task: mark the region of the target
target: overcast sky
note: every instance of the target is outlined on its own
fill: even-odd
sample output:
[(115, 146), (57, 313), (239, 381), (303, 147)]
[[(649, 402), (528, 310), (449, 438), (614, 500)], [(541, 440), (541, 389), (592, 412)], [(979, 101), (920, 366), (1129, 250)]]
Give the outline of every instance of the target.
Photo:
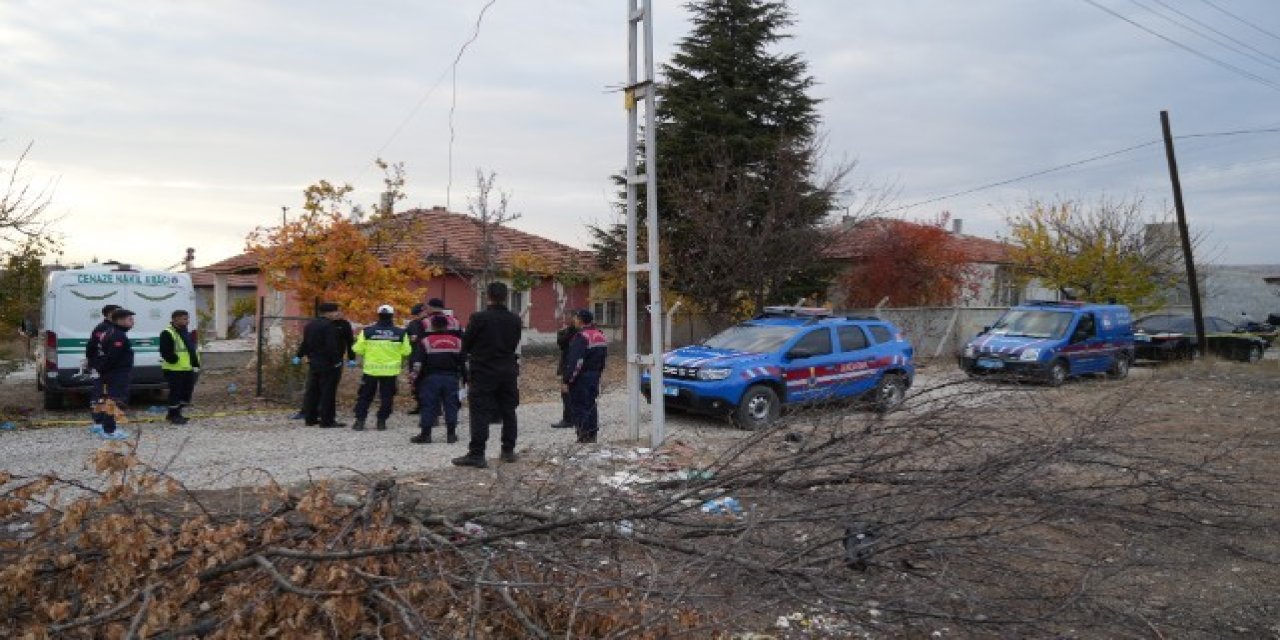
[[(408, 205), (465, 210), (477, 167), (495, 171), (523, 217), (514, 226), (577, 246), (586, 246), (585, 223), (611, 220), (609, 175), (623, 166), (626, 125), (618, 86), (626, 73), (626, 0), (496, 0), (458, 69), (451, 182), (449, 167), (450, 63), (469, 36), (485, 0), (321, 1), (1, 0), (0, 5), (0, 168), (9, 169), (25, 144), (35, 142), (23, 174), (38, 184), (57, 181), (53, 204), (65, 242), (64, 262), (112, 258), (163, 268), (179, 261), (189, 245), (202, 265), (239, 253), (252, 227), (279, 222), (282, 205), (297, 209), (303, 187), (321, 178), (355, 184), (357, 201), (374, 203), (381, 184), (374, 157), (406, 163)], [(794, 37), (781, 48), (803, 53), (816, 80), (829, 155), (859, 161), (857, 181), (897, 184), (901, 207), (1160, 139), (1159, 110), (1168, 109), (1177, 135), (1280, 128), (1280, 2), (1263, 0), (1095, 0), (1099, 4), (1173, 40), (1173, 44), (1080, 0), (792, 0)], [(1182, 139), (1177, 143), (1189, 218), (1220, 263), (1280, 263), (1280, 132)], [(894, 212), (897, 217), (930, 218), (945, 210), (964, 220), (965, 232), (996, 237), (1004, 231), (1004, 214), (1032, 197), (1144, 196), (1156, 211), (1172, 202), (1163, 148), (1156, 144), (1071, 169)], [(664, 62), (689, 25), (683, 3), (659, 0), (655, 2), (657, 58)]]

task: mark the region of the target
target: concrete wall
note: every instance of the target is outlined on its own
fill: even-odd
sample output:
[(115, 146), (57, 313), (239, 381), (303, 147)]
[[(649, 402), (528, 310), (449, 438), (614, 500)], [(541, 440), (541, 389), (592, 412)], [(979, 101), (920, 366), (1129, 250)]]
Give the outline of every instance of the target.
[(1241, 312), (1246, 312), (1256, 321), (1264, 321), (1269, 314), (1280, 314), (1280, 284), (1268, 284), (1264, 278), (1280, 276), (1280, 267), (1246, 267), (1216, 266), (1205, 269), (1202, 299), (1206, 315), (1217, 316), (1236, 322), (1240, 322)]

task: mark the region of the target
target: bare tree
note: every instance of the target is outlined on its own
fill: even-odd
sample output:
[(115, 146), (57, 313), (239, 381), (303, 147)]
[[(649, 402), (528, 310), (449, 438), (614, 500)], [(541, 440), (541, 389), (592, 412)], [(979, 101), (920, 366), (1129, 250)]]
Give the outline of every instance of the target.
[(684, 167), (664, 187), (668, 193), (667, 201), (679, 209), (686, 228), (679, 246), (664, 246), (665, 270), (670, 272), (676, 289), (707, 314), (714, 324), (723, 324), (744, 313), (761, 309), (766, 303), (786, 302), (826, 290), (834, 270), (821, 258), (831, 237), (826, 228), (830, 205), (855, 167), (854, 163), (843, 163), (814, 180), (813, 159), (821, 155), (818, 148), (800, 148), (780, 143), (767, 164), (772, 174), (743, 179), (740, 168), (725, 160), (714, 146), (708, 148), (697, 166)]
[(18, 247), (33, 247), (48, 248), (52, 240), (48, 232), (52, 221), (44, 215), (51, 203), (53, 184), (36, 188), (22, 176), (22, 166), (34, 144), (28, 143), (10, 169), (0, 168), (0, 177), (4, 182), (4, 189), (0, 194), (0, 252), (8, 253)]
[(503, 226), (521, 217), (521, 213), (508, 211), (511, 194), (496, 187), (497, 172), (490, 171), (486, 173), (481, 167), (476, 169), (476, 193), (468, 198), (467, 208), (470, 215), (480, 227), (481, 240), (471, 260), (477, 267), (470, 280), (474, 289), (481, 293), (501, 272), (501, 247), (498, 238), (498, 230)]

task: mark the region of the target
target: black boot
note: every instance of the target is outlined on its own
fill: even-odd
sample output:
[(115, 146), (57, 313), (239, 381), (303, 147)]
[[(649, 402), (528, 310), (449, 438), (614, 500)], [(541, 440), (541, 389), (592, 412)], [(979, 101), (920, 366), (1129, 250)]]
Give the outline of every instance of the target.
[(467, 455), (452, 459), (452, 464), (458, 466), (465, 466), (477, 468), (485, 468), (488, 466), (485, 457), (481, 454), (474, 454), (468, 453)]
[(357, 418), (353, 424), (352, 429), (356, 431), (363, 431), (365, 427), (365, 418)]
[(432, 438), (430, 432), (426, 431), (421, 433), (418, 435), (410, 438), (410, 442), (416, 444), (427, 444), (432, 443)]
[(181, 415), (181, 408), (169, 408), (166, 417), (167, 422), (176, 425), (182, 425), (188, 423), (188, 419)]
[(376, 430), (381, 431), (385, 431), (387, 428), (387, 419), (378, 418), (376, 426)]
[(446, 442), (451, 444), (458, 442), (458, 437), (456, 433), (456, 427), (447, 427)]

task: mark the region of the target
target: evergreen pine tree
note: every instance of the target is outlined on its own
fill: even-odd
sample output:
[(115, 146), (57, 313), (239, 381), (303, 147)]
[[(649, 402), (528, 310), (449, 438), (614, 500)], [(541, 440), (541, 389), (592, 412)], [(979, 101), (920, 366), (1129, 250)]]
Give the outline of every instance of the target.
[[(686, 5), (692, 14), (692, 32), (679, 42), (671, 62), (663, 66), (656, 117), (658, 190), (663, 276), (667, 286), (719, 320), (767, 303), (792, 302), (798, 297), (824, 291), (832, 271), (820, 255), (825, 236), (819, 228), (830, 211), (845, 167), (826, 180), (817, 179), (819, 101), (808, 94), (814, 83), (800, 54), (777, 51), (793, 21), (785, 0), (702, 0)], [(601, 252), (603, 270), (621, 270), (625, 255), (615, 255), (626, 243), (622, 225), (593, 229), (593, 248)], [(643, 218), (645, 192), (639, 190), (639, 210)], [(614, 182), (624, 185), (621, 175)]]

